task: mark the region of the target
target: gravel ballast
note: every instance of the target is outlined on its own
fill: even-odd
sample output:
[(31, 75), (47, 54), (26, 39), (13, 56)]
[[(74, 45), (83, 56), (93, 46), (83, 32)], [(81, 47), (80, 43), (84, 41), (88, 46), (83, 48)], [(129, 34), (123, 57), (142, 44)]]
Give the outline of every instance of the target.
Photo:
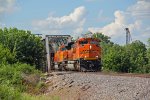
[(55, 72), (50, 74), (54, 74), (48, 77), (46, 83), (49, 84), (49, 87), (46, 93), (46, 95), (55, 95), (59, 96), (61, 100), (150, 100), (150, 78), (135, 77), (119, 76), (105, 75), (101, 75), (85, 73), (79, 73), (63, 72), (59, 73)]

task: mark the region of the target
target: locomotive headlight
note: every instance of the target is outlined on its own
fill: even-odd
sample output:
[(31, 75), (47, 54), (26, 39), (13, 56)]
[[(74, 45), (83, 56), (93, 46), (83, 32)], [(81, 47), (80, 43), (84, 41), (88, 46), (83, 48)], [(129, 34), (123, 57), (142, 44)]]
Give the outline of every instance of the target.
[(85, 57), (86, 59), (86, 56)]
[(98, 56), (94, 56), (97, 58), (98, 58)]
[(92, 46), (90, 44), (90, 49), (92, 49)]

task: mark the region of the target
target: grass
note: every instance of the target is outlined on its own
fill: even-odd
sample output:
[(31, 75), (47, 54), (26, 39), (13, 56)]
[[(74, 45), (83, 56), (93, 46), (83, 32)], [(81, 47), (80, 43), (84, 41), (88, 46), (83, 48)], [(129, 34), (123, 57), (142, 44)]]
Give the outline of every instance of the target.
[(22, 96), (23, 98), (21, 99), (26, 100), (59, 100), (61, 99), (57, 96), (53, 96), (43, 95), (39, 95), (35, 96), (37, 95), (32, 95), (25, 93), (23, 93)]

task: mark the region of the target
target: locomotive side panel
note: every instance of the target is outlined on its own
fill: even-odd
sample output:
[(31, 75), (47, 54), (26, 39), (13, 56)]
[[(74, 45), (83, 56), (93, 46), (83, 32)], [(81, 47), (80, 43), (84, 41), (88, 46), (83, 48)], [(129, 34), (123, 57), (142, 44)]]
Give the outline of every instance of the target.
[(68, 59), (69, 61), (73, 60), (73, 48), (70, 50), (68, 50)]

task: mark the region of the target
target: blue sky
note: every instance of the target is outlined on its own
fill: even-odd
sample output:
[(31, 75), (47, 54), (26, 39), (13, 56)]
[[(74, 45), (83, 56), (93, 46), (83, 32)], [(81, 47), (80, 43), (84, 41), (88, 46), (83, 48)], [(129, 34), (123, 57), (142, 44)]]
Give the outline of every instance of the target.
[(129, 27), (133, 40), (140, 40), (145, 43), (146, 43), (147, 39), (150, 38), (150, 32), (149, 34), (150, 28), (150, 0), (0, 0), (0, 27), (16, 27), (20, 29), (30, 30), (34, 33), (45, 34), (69, 34), (75, 37), (77, 37), (84, 33), (88, 31), (95, 32), (101, 32), (106, 35), (110, 36), (112, 41), (116, 43), (123, 44), (125, 44), (125, 33), (124, 29), (125, 27)]

